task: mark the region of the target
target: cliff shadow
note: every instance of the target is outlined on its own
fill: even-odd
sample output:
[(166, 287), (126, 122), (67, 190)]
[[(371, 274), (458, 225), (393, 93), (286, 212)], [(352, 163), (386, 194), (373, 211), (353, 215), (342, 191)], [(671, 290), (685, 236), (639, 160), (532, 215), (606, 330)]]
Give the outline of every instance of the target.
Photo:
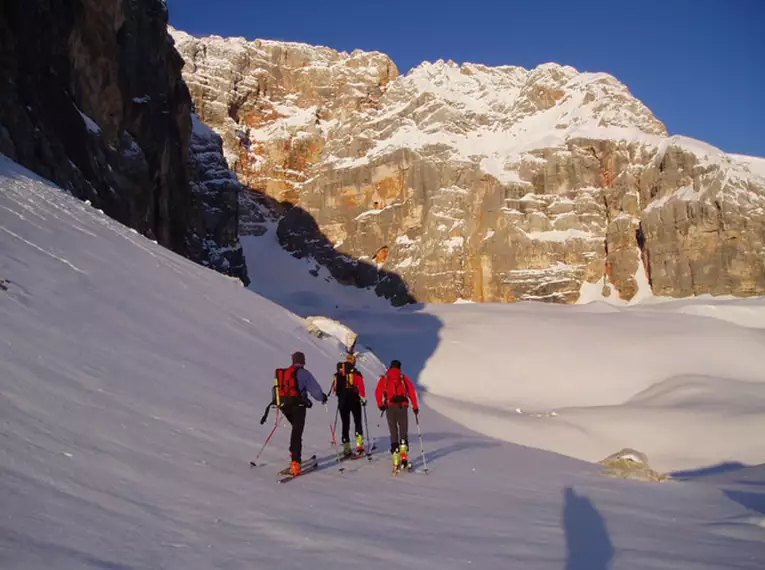
[[(246, 193), (251, 214), (255, 203), (263, 214), (263, 220), (250, 219), (243, 226), (249, 235), (241, 238), (252, 280), (249, 289), (301, 316), (322, 315), (338, 320), (359, 334), (358, 343), (375, 353), (387, 367), (394, 358), (402, 361), (402, 369), (416, 384), (427, 361), (437, 349), (442, 322), (436, 317), (427, 313), (411, 292), (401, 276), (378, 266), (372, 262), (352, 257), (337, 250), (331, 240), (324, 234), (313, 216), (301, 207), (278, 201), (257, 190), (249, 189)], [(285, 258), (285, 253), (302, 262), (293, 263)], [(274, 234), (269, 234), (269, 226), (274, 227), (277, 245), (273, 243)]]
[(604, 519), (590, 499), (584, 496), (577, 494), (573, 488), (567, 486), (563, 492), (564, 502), (562, 518), (562, 523), (565, 532), (567, 555), (565, 566), (565, 570), (608, 570), (612, 565), (614, 554), (614, 549)]
[(392, 306), (403, 306), (417, 302), (401, 277), (395, 273), (380, 268), (372, 263), (349, 256), (338, 251), (333, 244), (321, 230), (312, 215), (301, 207), (282, 203), (285, 212), (277, 227), (277, 237), (280, 244), (287, 252), (298, 258), (309, 256), (328, 270), (331, 276), (341, 285), (373, 290), (377, 296), (389, 300)]

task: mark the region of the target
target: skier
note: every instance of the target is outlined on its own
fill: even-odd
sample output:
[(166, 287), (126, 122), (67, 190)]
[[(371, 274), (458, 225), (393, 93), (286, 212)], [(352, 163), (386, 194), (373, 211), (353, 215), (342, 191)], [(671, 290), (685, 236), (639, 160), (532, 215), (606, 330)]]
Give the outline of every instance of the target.
[(334, 392), (338, 399), (338, 408), (341, 419), (343, 451), (345, 458), (353, 455), (350, 439), (350, 415), (353, 414), (355, 429), (355, 451), (357, 455), (363, 454), (365, 450), (364, 445), (364, 437), (362, 425), (362, 406), (366, 406), (366, 394), (363, 376), (355, 367), (356, 359), (353, 354), (349, 354), (344, 362), (338, 363), (337, 369), (330, 393)]
[(302, 437), (306, 418), (306, 409), (313, 406), (308, 397), (308, 393), (317, 401), (326, 404), (328, 397), (324, 394), (314, 376), (305, 368), (305, 355), (301, 352), (294, 352), (292, 356), (292, 366), (286, 369), (277, 369), (275, 384), (273, 391), (274, 402), (292, 426), (290, 441), (290, 452), (291, 458), (290, 469), (293, 476), (299, 476), (301, 472)]
[(391, 451), (393, 462), (394, 474), (402, 467), (408, 468), (408, 409), (410, 400), (416, 417), (419, 413), (417, 395), (411, 380), (401, 372), (401, 362), (393, 359), (387, 373), (380, 378), (375, 393), (377, 405), (381, 412), (387, 412), (387, 418), (391, 439)]

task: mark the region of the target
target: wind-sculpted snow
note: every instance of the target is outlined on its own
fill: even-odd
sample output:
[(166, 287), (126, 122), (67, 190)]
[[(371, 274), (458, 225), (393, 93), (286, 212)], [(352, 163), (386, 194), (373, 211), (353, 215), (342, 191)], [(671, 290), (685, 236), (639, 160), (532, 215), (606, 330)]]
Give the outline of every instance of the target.
[[(261, 458), (266, 465), (253, 470), (248, 466), (271, 427), (257, 422), (269, 398), (273, 368), (286, 364), (291, 351), (304, 350), (310, 368), (326, 388), (342, 351), (337, 341), (311, 337), (301, 319), (228, 278), (169, 252), (0, 156), (0, 408), (0, 568), (14, 570), (105, 568), (124, 570), (250, 568), (419, 569), (472, 568), (607, 569), (760, 569), (763, 556), (760, 470), (743, 469), (706, 483), (643, 484), (600, 477), (597, 466), (482, 436), (436, 413), (425, 401), (420, 417), (430, 473), (390, 477), (384, 427), (372, 409), (368, 420), (380, 451), (378, 462), (353, 462), (341, 476), (333, 466), (328, 424), (332, 416), (316, 404), (308, 413), (304, 452), (317, 454), (326, 468), (283, 486), (276, 483), (276, 471), (286, 463), (287, 429), (280, 428)], [(410, 345), (403, 364), (415, 378), (415, 348), (434, 341), (439, 317), (414, 314), (399, 322), (411, 332), (419, 330), (418, 345), (405, 335), (378, 335), (375, 350), (387, 360), (402, 340)], [(372, 385), (380, 368), (369, 368), (361, 357), (362, 370)], [(415, 465), (421, 465), (415, 430), (410, 434)]]

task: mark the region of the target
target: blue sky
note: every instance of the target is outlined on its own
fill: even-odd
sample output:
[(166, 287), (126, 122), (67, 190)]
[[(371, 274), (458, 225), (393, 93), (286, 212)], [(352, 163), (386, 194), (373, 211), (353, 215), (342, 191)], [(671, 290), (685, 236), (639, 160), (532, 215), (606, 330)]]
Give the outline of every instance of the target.
[(439, 0), (334, 1), (298, 0), (279, 1), (235, 0), (167, 0), (172, 25), (194, 35), (238, 36), (307, 42), (349, 51), (357, 48), (390, 54), (402, 73), (424, 60), (451, 59), (459, 63), (467, 61), (490, 65), (511, 64), (529, 68), (550, 61), (571, 65), (582, 71), (605, 71), (617, 77), (663, 121), (672, 134), (682, 134), (707, 141), (727, 151), (765, 157), (765, 0), (526, 0)]

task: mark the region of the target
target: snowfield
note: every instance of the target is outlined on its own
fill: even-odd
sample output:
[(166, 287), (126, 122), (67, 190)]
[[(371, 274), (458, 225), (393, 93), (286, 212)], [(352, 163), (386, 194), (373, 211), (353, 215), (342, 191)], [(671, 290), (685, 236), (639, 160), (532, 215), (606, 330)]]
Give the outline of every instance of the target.
[(653, 467), (666, 471), (700, 468), (728, 461), (756, 464), (765, 462), (765, 457), (765, 378), (761, 353), (765, 350), (765, 298), (676, 300), (647, 296), (638, 305), (611, 305), (601, 301), (569, 306), (522, 302), (504, 305), (466, 303), (404, 307), (396, 310), (381, 305), (373, 292), (339, 286), (325, 272), (314, 278), (307, 271), (314, 266), (306, 259), (294, 259), (280, 250), (272, 231), (261, 237), (242, 238), (247, 259), (270, 268), (270, 273), (254, 275), (251, 289), (306, 317), (317, 309), (353, 327), (362, 343), (373, 348), (385, 363), (399, 357), (427, 395), (425, 400), (431, 408), (485, 435), (596, 462), (627, 446), (646, 452)]
[[(661, 304), (625, 308), (594, 304), (567, 308), (525, 304), (502, 307), (473, 305), (387, 309), (365, 291), (339, 290), (333, 282), (305, 274), (306, 262), (270, 253), (284, 264), (259, 272), (257, 257), (270, 247), (271, 231), (258, 246), (245, 244), (255, 280), (253, 287), (287, 308), (164, 249), (0, 156), (0, 283), (0, 365), (0, 567), (4, 569), (96, 568), (118, 570), (239, 568), (500, 569), (761, 569), (765, 561), (765, 474), (763, 462), (762, 306), (760, 300)], [(300, 349), (325, 390), (344, 348), (338, 340), (310, 336), (303, 320), (286, 309), (336, 318), (359, 334), (359, 342), (386, 361), (399, 356), (407, 373), (428, 391), (420, 418), (430, 474), (389, 475), (386, 431), (373, 407), (368, 418), (380, 452), (374, 462), (352, 461), (341, 475), (333, 464), (328, 425), (335, 410), (316, 405), (308, 412), (304, 454), (317, 453), (324, 468), (286, 485), (276, 484), (276, 471), (286, 464), (288, 429), (280, 429), (262, 456), (265, 467), (248, 467), (271, 427), (257, 424), (269, 397), (273, 368), (287, 364), (290, 352)], [(592, 463), (514, 443), (509, 440), (595, 459), (630, 445), (645, 452), (656, 465), (685, 468), (680, 480), (658, 484), (606, 479)], [(371, 385), (381, 366), (371, 354), (361, 356), (362, 369)], [(422, 467), (414, 425), (410, 433), (416, 467)]]

